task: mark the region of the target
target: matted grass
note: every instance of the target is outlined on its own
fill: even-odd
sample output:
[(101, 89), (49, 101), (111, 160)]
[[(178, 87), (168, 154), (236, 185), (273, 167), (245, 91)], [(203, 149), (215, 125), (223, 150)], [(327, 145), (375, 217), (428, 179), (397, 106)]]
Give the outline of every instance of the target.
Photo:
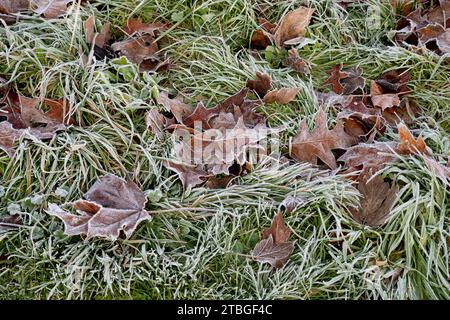
[[(307, 164), (271, 166), (268, 162), (259, 164), (252, 173), (239, 179), (237, 184), (224, 190), (183, 189), (176, 175), (164, 168), (160, 162), (170, 154), (170, 141), (155, 138), (145, 127), (144, 112), (156, 107), (151, 97), (155, 89), (181, 93), (189, 103), (202, 99), (209, 107), (238, 91), (257, 70), (271, 74), (276, 87), (301, 87), (302, 91), (295, 101), (286, 106), (269, 105), (260, 109), (272, 125), (284, 124), (289, 128), (282, 136), (284, 144), (295, 133), (301, 120), (307, 118), (310, 124), (319, 105), (314, 94), (327, 76), (326, 71), (337, 63), (362, 67), (366, 78), (373, 79), (388, 68), (405, 67), (411, 71), (410, 91), (423, 112), (413, 127), (415, 133), (422, 133), (435, 155), (449, 156), (450, 72), (448, 63), (425, 52), (421, 54), (395, 46), (389, 39), (396, 20), (388, 5), (382, 6), (379, 27), (375, 29), (366, 16), (368, 6), (379, 1), (371, 1), (351, 7), (348, 14), (332, 1), (307, 1), (220, 0), (198, 1), (152, 0), (97, 0), (83, 6), (76, 5), (65, 19), (47, 20), (34, 16), (12, 25), (0, 27), (0, 72), (26, 96), (68, 99), (73, 107), (73, 117), (86, 123), (84, 128), (72, 127), (49, 142), (36, 141), (26, 136), (21, 140), (14, 161), (0, 152), (0, 215), (19, 212), (24, 222), (23, 228), (0, 239), (0, 262), (0, 298), (43, 298), (226, 299), (235, 298), (250, 299), (446, 299), (450, 298), (449, 267), (449, 190), (427, 167), (421, 157), (407, 158), (379, 173), (399, 183), (400, 189), (392, 217), (386, 225), (379, 229), (363, 228), (351, 219), (346, 208), (358, 202), (358, 193), (344, 177), (330, 175)], [(131, 239), (113, 242), (64, 236), (62, 223), (45, 212), (48, 202), (63, 203), (77, 199), (101, 176), (107, 172), (130, 177), (148, 194), (147, 210), (158, 212), (150, 222), (141, 224)], [(101, 60), (88, 67), (82, 65), (79, 52), (89, 50), (85, 41), (82, 22), (91, 15), (120, 29), (131, 15), (147, 21), (169, 21), (173, 26), (166, 34), (163, 50), (177, 64), (177, 68), (161, 74), (138, 74), (134, 65)], [(264, 52), (257, 58), (247, 51), (248, 41), (256, 25), (257, 11), (274, 22), (286, 12), (303, 4), (316, 8), (316, 17), (307, 34), (316, 42), (298, 51), (314, 65), (311, 76), (298, 75), (285, 68), (276, 68)], [(268, 226), (283, 199), (290, 194), (304, 196), (310, 203), (284, 218), (293, 232), (294, 252), (286, 266), (276, 272), (245, 257), (259, 240), (261, 229)], [(403, 270), (396, 282), (389, 280), (399, 270)], [(396, 139), (396, 134), (390, 130), (385, 138)], [(329, 109), (329, 117), (332, 122), (336, 115)]]

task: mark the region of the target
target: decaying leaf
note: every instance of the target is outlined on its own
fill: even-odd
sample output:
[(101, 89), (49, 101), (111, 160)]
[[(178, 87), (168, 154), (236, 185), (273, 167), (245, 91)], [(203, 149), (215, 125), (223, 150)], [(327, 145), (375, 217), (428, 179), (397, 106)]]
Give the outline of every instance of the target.
[(363, 197), (361, 201), (359, 209), (351, 209), (351, 212), (354, 219), (361, 224), (373, 227), (378, 227), (383, 225), (388, 218), (395, 201), (398, 190), (398, 186), (394, 184), (391, 186), (379, 176), (368, 178), (366, 178), (359, 182), (359, 191)]
[(277, 27), (275, 28), (273, 36), (274, 36), (274, 41), (277, 47), (281, 48), (286, 44), (290, 45), (294, 44), (300, 40), (302, 40), (306, 32), (306, 28), (310, 23), (312, 16), (314, 12), (314, 9), (309, 8), (301, 6), (301, 7), (289, 12), (284, 16), (281, 19)]
[(88, 239), (94, 237), (104, 237), (114, 242), (120, 235), (120, 231), (124, 233), (127, 239), (130, 237), (140, 223), (151, 218), (150, 214), (144, 209), (147, 200), (144, 194), (134, 182), (130, 181), (126, 181), (114, 175), (108, 174), (97, 181), (84, 196), (85, 199), (78, 200), (73, 203), (73, 208), (78, 214), (70, 213), (62, 209), (56, 204), (49, 204), (48, 213), (59, 218), (64, 222), (65, 228), (65, 234), (70, 236), (75, 235), (86, 234)]
[(308, 131), (306, 120), (301, 122), (298, 134), (293, 139), (291, 156), (298, 161), (307, 161), (317, 166), (319, 159), (331, 169), (336, 169), (337, 167), (335, 156), (332, 152), (333, 149), (345, 149), (356, 143), (358, 139), (346, 133), (342, 122), (338, 120), (336, 126), (331, 130), (328, 129), (327, 120), (327, 116), (323, 109), (321, 109), (316, 113), (315, 120), (315, 129), (311, 132)]
[(14, 231), (18, 229), (22, 224), (22, 220), (18, 214), (13, 214), (15, 215), (0, 217), (0, 236), (11, 231)]
[(253, 259), (261, 263), (268, 263), (275, 268), (281, 268), (287, 261), (294, 249), (293, 243), (287, 241), (291, 232), (289, 228), (288, 229), (284, 223), (282, 214), (278, 213), (273, 220), (271, 227), (268, 229), (264, 229), (262, 233), (262, 240), (258, 243), (256, 245), (251, 254), (252, 254)]
[(271, 129), (266, 126), (264, 118), (255, 112), (256, 108), (265, 102), (260, 99), (250, 101), (247, 97), (251, 90), (259, 97), (266, 101), (267, 97), (273, 96), (272, 100), (281, 103), (289, 102), (298, 91), (298, 89), (282, 89), (268, 92), (272, 86), (271, 76), (261, 73), (256, 73), (256, 79), (247, 81), (247, 86), (221, 103), (212, 108), (208, 108), (200, 102), (194, 107), (185, 103), (181, 97), (172, 99), (165, 93), (160, 93), (156, 99), (169, 113), (173, 114), (173, 118), (169, 118), (155, 110), (150, 111), (147, 115), (146, 120), (148, 126), (155, 134), (164, 130), (170, 133), (175, 140), (170, 160), (162, 162), (167, 168), (177, 173), (185, 188), (203, 185), (215, 187), (231, 181), (234, 176), (238, 176), (248, 172), (247, 167), (249, 158), (254, 160), (266, 154), (266, 148), (259, 142), (271, 134), (281, 129)]
[(167, 68), (170, 64), (168, 60), (162, 59), (159, 55), (159, 46), (155, 38), (163, 31), (166, 30), (167, 26), (159, 23), (155, 23), (145, 24), (137, 20), (129, 19), (126, 24), (125, 29), (129, 37), (123, 41), (112, 44), (112, 49), (127, 57), (132, 62), (138, 65), (141, 72), (148, 71), (156, 71)]
[(362, 72), (363, 72), (361, 68), (351, 68), (344, 70), (342, 68), (342, 64), (338, 64), (333, 67), (329, 72), (330, 76), (324, 83), (323, 85), (331, 85), (334, 93), (347, 95), (354, 94), (358, 92), (362, 92), (364, 89), (365, 80), (362, 76)]
[(25, 11), (29, 9), (30, 5), (30, 0), (0, 0), (0, 13), (6, 14), (17, 13), (21, 11)]

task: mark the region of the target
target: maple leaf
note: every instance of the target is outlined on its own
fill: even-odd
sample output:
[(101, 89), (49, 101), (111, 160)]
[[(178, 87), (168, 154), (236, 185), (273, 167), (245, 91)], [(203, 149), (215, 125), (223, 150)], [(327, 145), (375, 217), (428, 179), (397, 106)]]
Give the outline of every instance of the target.
[(274, 41), (276, 46), (280, 48), (284, 47), (285, 45), (289, 45), (296, 44), (300, 40), (302, 40), (306, 32), (306, 28), (310, 23), (312, 16), (314, 12), (314, 9), (308, 8), (302, 6), (298, 8), (289, 12), (282, 17), (279, 23), (275, 29), (273, 35)]
[(283, 65), (290, 68), (299, 73), (304, 74), (309, 74), (311, 71), (311, 63), (306, 60), (299, 57), (297, 49), (293, 48), (288, 51), (288, 57), (283, 61)]
[(94, 237), (103, 237), (115, 241), (119, 236), (122, 230), (127, 238), (129, 238), (141, 222), (151, 218), (150, 214), (144, 209), (147, 200), (144, 194), (134, 182), (130, 181), (126, 181), (112, 174), (109, 174), (99, 179), (88, 191), (84, 197), (87, 200), (78, 200), (73, 203), (73, 208), (78, 214), (72, 214), (60, 208), (58, 205), (50, 203), (47, 212), (51, 215), (58, 217), (64, 222), (65, 228), (65, 234), (70, 236), (75, 235), (86, 234), (88, 239)]
[(386, 221), (394, 204), (398, 190), (398, 186), (394, 184), (391, 186), (379, 176), (369, 178), (365, 178), (360, 181), (358, 188), (363, 197), (359, 208), (350, 210), (353, 217), (356, 221), (363, 225), (367, 225), (373, 227), (378, 227), (383, 225)]
[(173, 125), (175, 125), (176, 121), (175, 118), (169, 118), (165, 116), (155, 109), (151, 109), (146, 115), (145, 120), (147, 127), (149, 127), (154, 134), (158, 134), (162, 132), (164, 130)]
[(0, 235), (16, 230), (22, 225), (22, 220), (18, 214), (8, 216), (0, 217)]
[(73, 119), (66, 117), (69, 109), (63, 101), (57, 101), (48, 99), (44, 99), (44, 103), (49, 109), (45, 114), (36, 108), (39, 103), (39, 99), (32, 99), (8, 91), (5, 100), (7, 104), (0, 108), (0, 116), (7, 120), (0, 122), (0, 149), (4, 150), (11, 158), (14, 153), (13, 143), (18, 140), (23, 133), (28, 130), (30, 134), (39, 139), (51, 139), (59, 131), (64, 130), (67, 126), (63, 123), (74, 124)]
[(332, 90), (334, 93), (341, 94), (344, 92), (344, 88), (342, 84), (341, 85), (341, 80), (347, 77), (347, 73), (342, 71), (342, 64), (336, 64), (332, 69), (327, 72), (331, 76), (323, 83), (324, 87), (326, 85), (330, 85), (332, 86)]
[(264, 229), (262, 233), (262, 240), (256, 244), (251, 254), (255, 260), (261, 263), (268, 263), (275, 268), (280, 268), (286, 263), (294, 248), (293, 244), (287, 241), (291, 232), (289, 228), (288, 229), (284, 223), (282, 214), (278, 213), (274, 218), (271, 227), (268, 229)]
[(390, 163), (398, 162), (400, 160), (395, 155), (393, 151), (395, 150), (398, 144), (394, 142), (387, 143), (383, 142), (375, 142), (377, 143), (365, 144), (361, 144), (348, 148), (345, 154), (340, 157), (338, 161), (344, 161), (349, 173), (356, 170), (362, 169), (364, 173), (374, 173), (380, 170)]
[(311, 163), (317, 165), (319, 159), (331, 169), (336, 169), (337, 166), (335, 157), (331, 150), (336, 149), (345, 149), (354, 144), (359, 140), (346, 133), (342, 122), (338, 120), (336, 126), (331, 130), (328, 129), (327, 122), (327, 116), (322, 108), (316, 113), (315, 120), (315, 129), (311, 132), (308, 131), (306, 119), (301, 122), (298, 134), (293, 138), (292, 147), (292, 157), (299, 161), (306, 161)]
[(343, 94), (348, 95), (353, 94), (356, 92), (360, 91), (360, 92), (364, 91), (365, 80), (362, 76), (363, 70), (360, 68), (350, 68), (343, 71), (346, 75), (344, 78), (340, 79), (340, 81), (343, 87)]
[(263, 99), (265, 103), (270, 103), (287, 104), (294, 100), (297, 94), (300, 92), (300, 88), (281, 88), (283, 89), (278, 89), (270, 91), (265, 95)]

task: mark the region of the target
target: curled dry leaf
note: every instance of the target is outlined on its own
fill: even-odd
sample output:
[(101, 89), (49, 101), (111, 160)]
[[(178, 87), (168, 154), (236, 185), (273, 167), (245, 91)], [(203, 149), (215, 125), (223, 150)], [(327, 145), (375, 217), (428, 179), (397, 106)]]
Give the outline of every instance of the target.
[(397, 22), (397, 31), (394, 39), (400, 44), (404, 43), (415, 46), (424, 47), (440, 55), (449, 53), (449, 30), (448, 28), (450, 20), (450, 2), (447, 0), (440, 0), (427, 3), (428, 8), (420, 8), (411, 12)]
[(397, 151), (402, 154), (429, 154), (428, 149), (424, 140), (421, 136), (416, 139), (413, 136), (407, 126), (403, 124), (398, 124), (398, 130), (400, 143), (397, 148)]
[[(197, 186), (206, 182), (206, 186), (219, 186), (229, 182), (233, 176), (238, 176), (248, 171), (246, 157), (255, 153), (259, 156), (265, 154), (265, 150), (258, 142), (265, 137), (263, 131), (272, 132), (265, 124), (265, 120), (254, 111), (263, 102), (259, 100), (247, 100), (249, 88), (245, 88), (213, 108), (207, 108), (200, 102), (195, 108), (183, 102), (181, 98), (170, 99), (166, 93), (160, 93), (156, 100), (169, 112), (173, 114), (173, 119), (167, 117), (155, 110), (148, 113), (146, 119), (148, 125), (156, 134), (162, 129), (172, 132), (172, 137), (175, 139), (171, 159), (163, 162), (167, 168), (177, 173), (185, 188)], [(248, 86), (262, 94), (271, 86), (271, 80), (269, 76), (259, 73), (256, 80), (248, 82)], [(219, 175), (225, 175), (225, 177), (216, 177)]]
[(264, 229), (262, 233), (262, 240), (258, 243), (256, 245), (251, 254), (255, 260), (261, 263), (268, 263), (275, 268), (280, 268), (285, 264), (295, 248), (292, 243), (287, 241), (291, 232), (289, 228), (288, 229), (284, 223), (282, 214), (278, 213), (273, 220), (271, 227), (268, 229)]
[(294, 100), (296, 96), (300, 91), (300, 88), (283, 88), (281, 89), (273, 90), (268, 92), (264, 97), (264, 99), (263, 99), (265, 103), (270, 103), (287, 104)]
[(345, 149), (358, 142), (358, 139), (346, 133), (342, 122), (338, 120), (336, 126), (331, 130), (328, 129), (327, 122), (327, 116), (323, 109), (321, 109), (316, 113), (315, 120), (315, 129), (311, 132), (308, 131), (306, 120), (303, 120), (300, 125), (299, 131), (293, 139), (292, 146), (292, 157), (299, 161), (307, 161), (317, 166), (319, 159), (331, 169), (336, 169), (337, 167), (335, 156), (332, 152), (333, 149)]
[(104, 237), (114, 242), (119, 236), (122, 230), (127, 238), (129, 238), (141, 222), (151, 218), (150, 214), (144, 209), (147, 200), (144, 194), (134, 182), (130, 181), (126, 181), (114, 175), (108, 174), (97, 181), (84, 196), (85, 200), (78, 200), (73, 203), (73, 208), (78, 214), (72, 214), (62, 209), (57, 204), (49, 204), (48, 213), (59, 218), (64, 222), (65, 228), (65, 234), (71, 236), (73, 235), (86, 234), (88, 239), (94, 237)]
[(363, 197), (361, 201), (359, 209), (351, 209), (351, 213), (354, 219), (361, 224), (373, 227), (380, 227), (385, 223), (389, 216), (395, 201), (398, 190), (398, 186), (394, 184), (391, 186), (379, 176), (377, 176), (370, 178), (365, 178), (360, 181), (358, 189)]
[(287, 44), (290, 45), (294, 44), (298, 41), (302, 40), (306, 33), (306, 29), (309, 25), (313, 14), (315, 9), (308, 8), (302, 6), (290, 12), (283, 16), (278, 25), (275, 29), (273, 35), (276, 46), (280, 48)]
[(18, 229), (22, 224), (22, 220), (18, 214), (13, 214), (15, 215), (0, 217), (0, 236), (11, 231), (14, 231)]
[(282, 48), (285, 46), (298, 44), (303, 40), (306, 33), (306, 29), (310, 24), (314, 9), (313, 9), (302, 6), (285, 14), (281, 19), (278, 24), (273, 24), (264, 19), (258, 19), (259, 28), (252, 35), (250, 42), (250, 46), (255, 49), (262, 50), (267, 48), (273, 41), (278, 48)]
[(353, 94), (359, 92), (363, 92), (364, 90), (365, 81), (362, 75), (363, 70), (360, 68), (351, 68), (344, 70), (342, 68), (342, 64), (338, 64), (333, 67), (329, 72), (330, 76), (324, 83), (323, 85), (331, 85), (334, 93), (348, 95)]

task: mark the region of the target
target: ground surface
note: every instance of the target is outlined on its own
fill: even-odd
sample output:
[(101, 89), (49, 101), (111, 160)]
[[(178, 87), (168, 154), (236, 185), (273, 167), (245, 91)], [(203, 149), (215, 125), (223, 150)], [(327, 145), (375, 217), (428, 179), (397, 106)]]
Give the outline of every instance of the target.
[[(435, 155), (448, 155), (450, 151), (449, 126), (450, 102), (449, 67), (442, 58), (396, 46), (390, 39), (389, 31), (395, 29), (396, 18), (387, 5), (380, 11), (381, 23), (377, 28), (366, 19), (367, 4), (351, 6), (347, 12), (331, 1), (309, 1), (308, 5), (316, 9), (316, 16), (307, 33), (316, 42), (299, 50), (300, 55), (313, 63), (312, 75), (299, 75), (285, 68), (275, 68), (263, 53), (257, 58), (248, 49), (248, 41), (260, 15), (274, 22), (304, 1), (213, 0), (205, 1), (143, 0), (97, 0), (81, 6), (75, 6), (67, 17), (57, 20), (47, 20), (34, 16), (12, 25), (0, 27), (0, 75), (15, 84), (23, 94), (32, 97), (65, 98), (74, 105), (76, 119), (83, 119), (85, 126), (71, 128), (44, 142), (23, 137), (14, 160), (0, 152), (0, 216), (19, 212), (24, 224), (20, 230), (0, 237), (0, 298), (52, 298), (220, 299), (239, 298), (268, 299), (300, 298), (311, 299), (419, 299), (450, 299), (449, 270), (449, 209), (447, 188), (427, 167), (421, 158), (408, 158), (383, 170), (385, 176), (398, 181), (400, 188), (392, 218), (381, 229), (363, 228), (351, 219), (345, 207), (356, 200), (358, 193), (343, 176), (329, 176), (308, 164), (295, 164), (278, 169), (259, 164), (252, 173), (238, 179), (236, 184), (220, 191), (198, 188), (183, 190), (176, 175), (162, 166), (161, 162), (170, 152), (170, 145), (147, 130), (144, 119), (145, 112), (156, 107), (150, 93), (156, 89), (181, 93), (188, 102), (202, 100), (210, 107), (237, 92), (258, 70), (271, 74), (275, 85), (303, 88), (296, 100), (284, 106), (268, 105), (258, 112), (267, 116), (270, 125), (286, 124), (285, 142), (294, 135), (302, 118), (311, 121), (319, 106), (314, 93), (328, 76), (326, 72), (337, 63), (364, 68), (364, 77), (373, 79), (389, 68), (402, 67), (409, 68), (413, 78), (408, 87), (423, 112), (412, 127), (414, 134), (422, 133)], [(148, 194), (147, 210), (162, 211), (150, 221), (142, 224), (130, 239), (113, 242), (99, 239), (84, 241), (82, 237), (65, 237), (62, 222), (44, 212), (49, 202), (61, 204), (79, 199), (99, 176), (107, 173), (130, 177)], [(82, 21), (91, 15), (116, 27), (123, 26), (129, 16), (149, 21), (170, 22), (174, 27), (166, 35), (169, 40), (163, 47), (163, 51), (178, 67), (165, 73), (140, 74), (108, 61), (86, 67), (82, 65), (79, 52), (87, 50)], [(266, 266), (245, 257), (259, 240), (261, 228), (269, 226), (275, 212), (286, 195), (302, 193), (310, 203), (285, 217), (295, 249), (287, 264), (276, 272)], [(203, 218), (201, 212), (182, 208), (206, 208)], [(337, 115), (328, 108), (329, 120)], [(386, 137), (397, 137), (391, 129)]]

